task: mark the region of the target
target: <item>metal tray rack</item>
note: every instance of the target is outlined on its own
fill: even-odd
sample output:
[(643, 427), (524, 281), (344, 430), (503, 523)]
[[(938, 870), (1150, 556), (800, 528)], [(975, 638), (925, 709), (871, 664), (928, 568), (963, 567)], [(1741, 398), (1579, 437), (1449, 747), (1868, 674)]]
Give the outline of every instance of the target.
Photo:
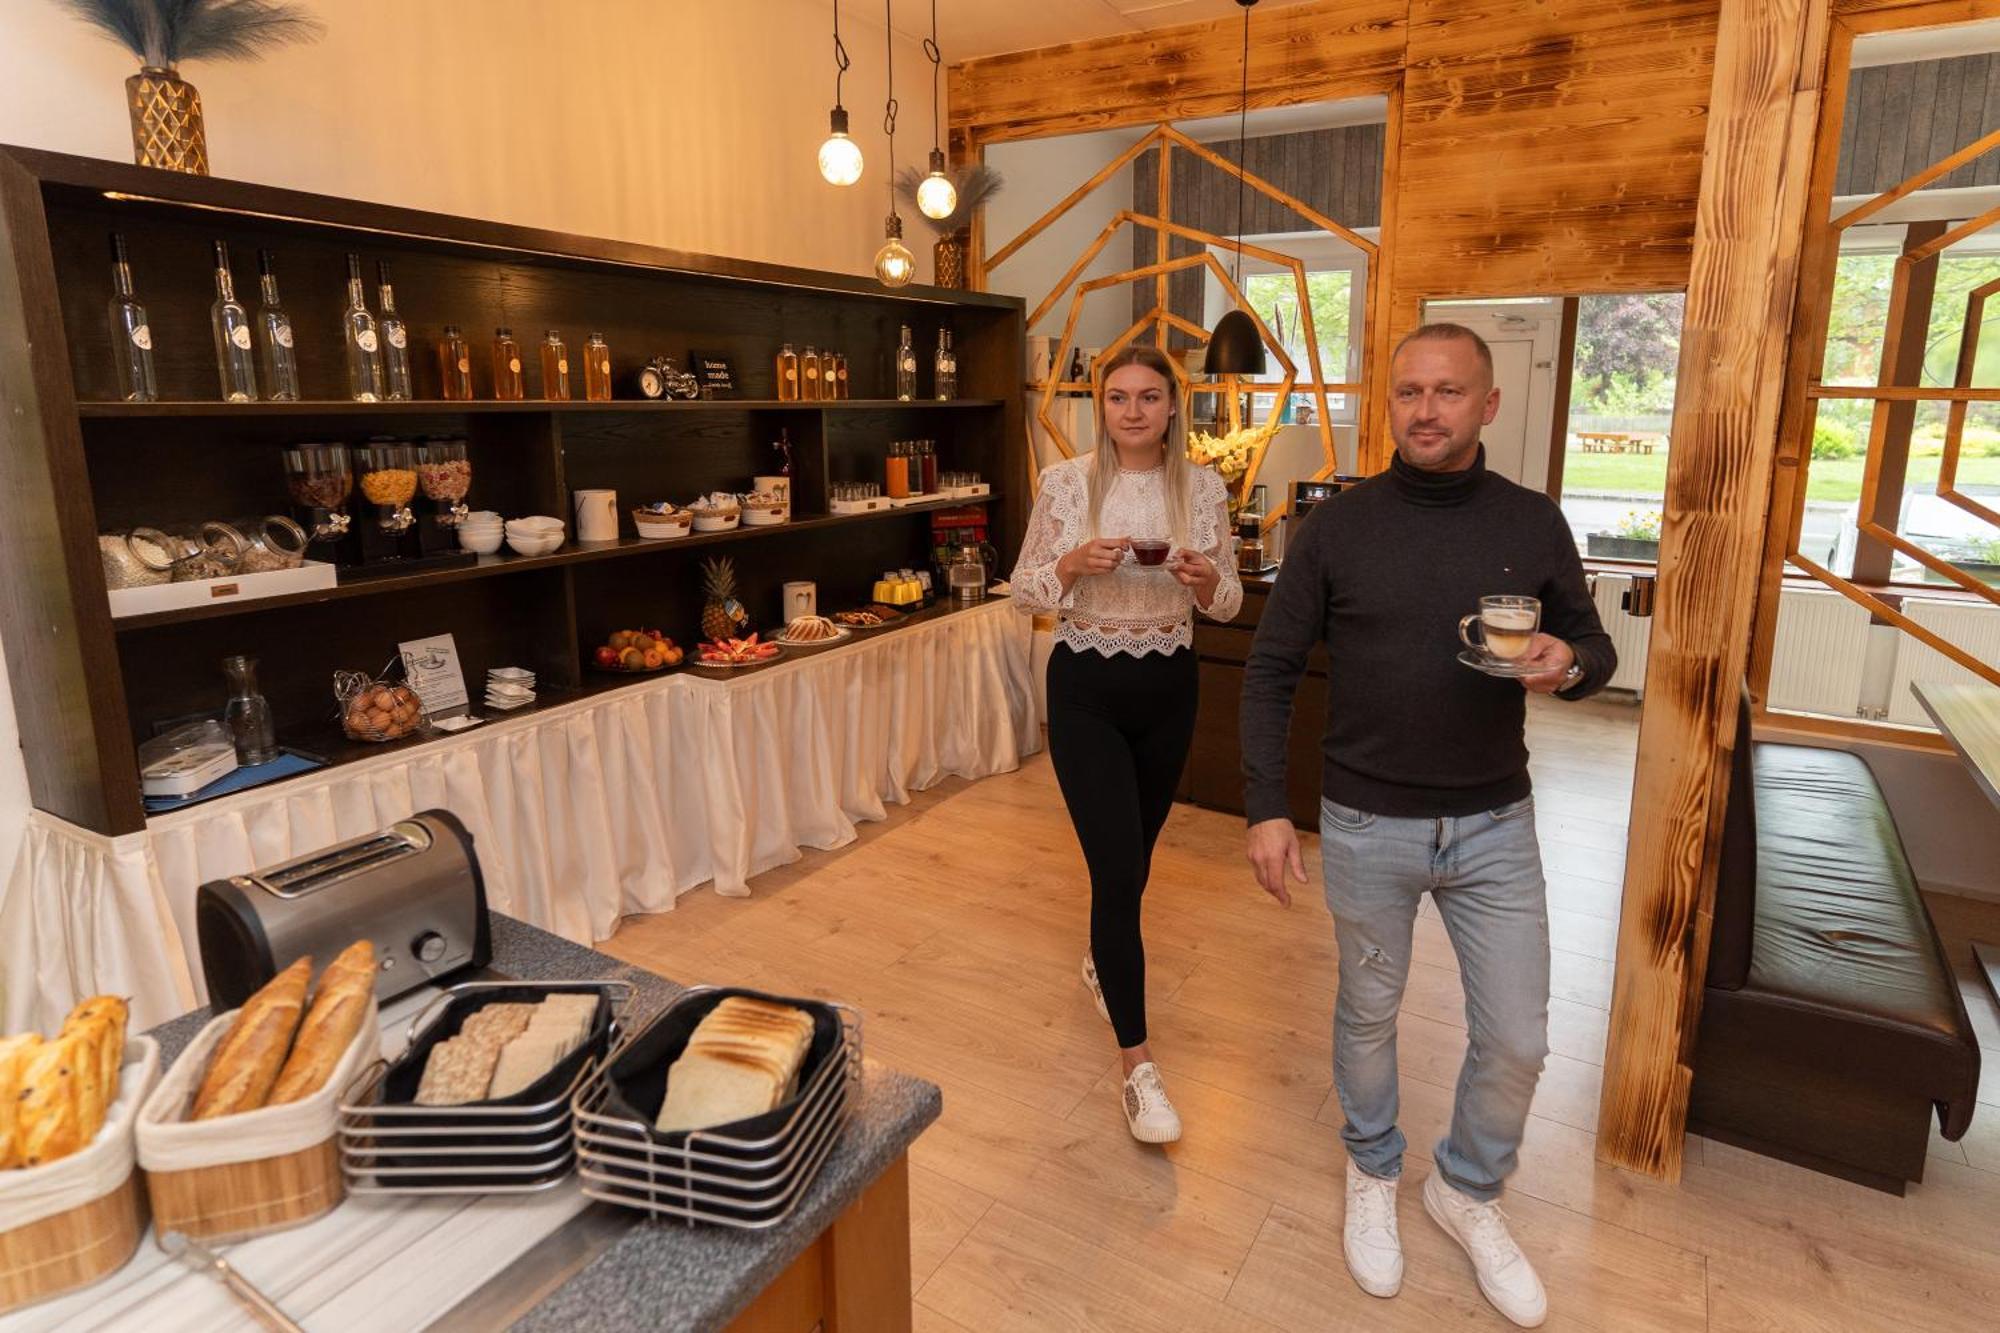
[[(606, 1111), (611, 1071), (626, 1048), (645, 1034), (637, 1034), (611, 1053), (583, 1083), (574, 1100), (581, 1189), (588, 1197), (676, 1219), (751, 1230), (773, 1227), (791, 1216), (837, 1141), (858, 1098), (862, 1066), (861, 1014), (849, 1006), (829, 1002), (840, 1022), (839, 1039), (806, 1081), (780, 1127), (761, 1137), (749, 1138), (713, 1130), (690, 1131), (665, 1144), (650, 1125)], [(675, 1004), (714, 988), (703, 987), (677, 997)]]
[[(605, 1063), (587, 1058), (564, 1088), (531, 1105), (388, 1106), (378, 1101), (391, 1062), (377, 1059), (349, 1087), (339, 1108), (338, 1143), (341, 1168), (351, 1194), (405, 1195), (524, 1194), (548, 1190), (566, 1181), (576, 1154), (572, 1106), (576, 1093)], [(410, 1049), (442, 1005), (455, 998), (483, 990), (544, 990), (550, 993), (574, 993), (585, 986), (610, 993), (613, 1014), (608, 1046), (619, 1047), (620, 1018), (633, 990), (629, 982), (614, 979), (547, 982), (525, 981), (468, 982), (443, 991), (411, 1020), (404, 1050)]]

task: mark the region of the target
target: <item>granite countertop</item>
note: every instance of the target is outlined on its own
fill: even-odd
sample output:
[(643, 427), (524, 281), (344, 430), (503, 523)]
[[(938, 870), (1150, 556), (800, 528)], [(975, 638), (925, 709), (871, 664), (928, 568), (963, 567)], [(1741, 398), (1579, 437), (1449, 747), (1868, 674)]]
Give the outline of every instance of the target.
[[(510, 1326), (528, 1333), (577, 1333), (581, 1330), (651, 1328), (702, 1333), (723, 1328), (821, 1234), (941, 1114), (942, 1094), (934, 1084), (866, 1062), (856, 1110), (797, 1209), (784, 1223), (762, 1231), (742, 1231), (641, 1217), (598, 1256)], [(684, 989), (673, 982), (497, 913), (492, 916), (494, 970), (512, 977), (535, 980), (623, 979), (634, 987), (623, 1021), (629, 1031), (640, 1027)], [(154, 1029), (165, 1068), (212, 1016), (205, 1007)], [(591, 1210), (622, 1211), (596, 1202)]]

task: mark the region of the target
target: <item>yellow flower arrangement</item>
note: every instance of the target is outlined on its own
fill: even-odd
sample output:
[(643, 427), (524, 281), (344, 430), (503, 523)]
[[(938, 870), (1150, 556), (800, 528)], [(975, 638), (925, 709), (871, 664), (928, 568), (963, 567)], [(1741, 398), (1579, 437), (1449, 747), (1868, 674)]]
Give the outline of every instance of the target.
[(1251, 463), (1268, 445), (1275, 433), (1277, 424), (1274, 420), (1261, 426), (1240, 428), (1219, 436), (1201, 431), (1191, 432), (1188, 438), (1189, 459), (1198, 465), (1214, 468), (1229, 489), (1233, 500), (1238, 498), (1236, 492)]

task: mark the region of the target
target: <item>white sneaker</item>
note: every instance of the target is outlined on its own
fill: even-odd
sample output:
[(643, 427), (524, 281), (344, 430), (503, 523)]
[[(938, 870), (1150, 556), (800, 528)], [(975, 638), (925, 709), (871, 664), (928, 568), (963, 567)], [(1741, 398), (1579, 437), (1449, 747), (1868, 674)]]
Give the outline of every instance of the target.
[(1181, 1121), (1167, 1097), (1156, 1065), (1150, 1061), (1141, 1064), (1125, 1079), (1123, 1090), (1123, 1103), (1131, 1135), (1141, 1143), (1162, 1144), (1178, 1141), (1182, 1133)]
[(1094, 962), (1094, 957), (1086, 952), (1082, 965), (1082, 977), (1093, 998), (1097, 1010), (1107, 1023), (1111, 1021), (1107, 1006), (1102, 992)]
[(1465, 1250), (1472, 1261), (1480, 1291), (1499, 1312), (1517, 1326), (1534, 1329), (1543, 1323), (1549, 1310), (1545, 1289), (1535, 1270), (1511, 1236), (1504, 1215), (1497, 1203), (1476, 1201), (1448, 1185), (1440, 1175), (1434, 1173), (1424, 1182), (1423, 1199), (1427, 1213)]
[(1400, 1245), (1396, 1207), (1399, 1182), (1366, 1174), (1350, 1160), (1346, 1170), (1346, 1203), (1343, 1236), (1344, 1255), (1351, 1275), (1365, 1293), (1387, 1299), (1398, 1294), (1405, 1266)]

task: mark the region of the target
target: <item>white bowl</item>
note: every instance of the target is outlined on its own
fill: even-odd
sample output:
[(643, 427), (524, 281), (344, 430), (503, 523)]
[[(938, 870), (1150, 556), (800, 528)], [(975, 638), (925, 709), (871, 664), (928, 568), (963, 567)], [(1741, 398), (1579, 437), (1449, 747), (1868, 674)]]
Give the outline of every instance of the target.
[(459, 542), (462, 549), (480, 555), (492, 554), (498, 551), (502, 543), (502, 535), (497, 529), (489, 532), (483, 531), (469, 531), (461, 526), (459, 533)]
[(506, 521), (505, 527), (508, 532), (560, 533), (565, 529), (566, 525), (563, 519), (547, 516), (527, 516)]
[(506, 540), (509, 547), (518, 555), (533, 556), (549, 554), (562, 545), (563, 535), (559, 532), (538, 536), (509, 533)]

